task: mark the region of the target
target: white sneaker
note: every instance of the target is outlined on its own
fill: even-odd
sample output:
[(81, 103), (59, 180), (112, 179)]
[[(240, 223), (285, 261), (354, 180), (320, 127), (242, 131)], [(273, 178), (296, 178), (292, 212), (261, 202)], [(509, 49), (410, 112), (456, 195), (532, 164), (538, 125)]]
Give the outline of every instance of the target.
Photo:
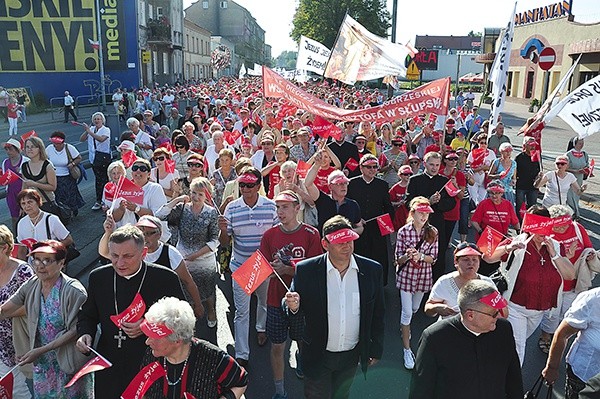
[(411, 349), (404, 349), (404, 365), (406, 369), (411, 370), (414, 368), (415, 364), (415, 357)]
[(91, 209), (95, 211), (96, 210), (98, 210), (102, 208), (102, 204), (97, 202), (96, 202)]

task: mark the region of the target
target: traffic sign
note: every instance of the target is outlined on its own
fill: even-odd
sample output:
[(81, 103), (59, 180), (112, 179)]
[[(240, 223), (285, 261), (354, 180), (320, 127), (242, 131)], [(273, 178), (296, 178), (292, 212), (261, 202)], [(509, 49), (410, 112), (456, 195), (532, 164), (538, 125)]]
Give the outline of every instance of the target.
[(554, 50), (550, 47), (546, 47), (540, 52), (539, 56), (539, 59), (538, 64), (541, 69), (547, 71), (553, 67), (555, 63), (556, 59), (556, 54)]
[(151, 52), (147, 50), (143, 50), (141, 51), (142, 55), (142, 63), (146, 64), (150, 63), (151, 57)]
[(406, 79), (409, 80), (418, 80), (420, 76), (420, 72), (414, 60), (412, 60), (407, 69)]

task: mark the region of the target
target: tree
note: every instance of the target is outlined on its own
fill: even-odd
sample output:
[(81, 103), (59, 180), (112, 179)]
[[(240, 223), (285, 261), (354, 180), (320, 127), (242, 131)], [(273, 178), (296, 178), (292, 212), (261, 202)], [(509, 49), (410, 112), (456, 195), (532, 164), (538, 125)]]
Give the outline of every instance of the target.
[(467, 36), (472, 37), (481, 37), (484, 35), (480, 32), (476, 32), (476, 34), (472, 29), (467, 35)]
[(299, 4), (293, 19), (293, 28), (290, 35), (294, 40), (299, 41), (301, 34), (321, 43), (330, 48), (333, 47), (346, 12), (373, 34), (387, 38), (387, 31), (390, 27), (390, 15), (386, 8), (386, 3), (382, 0), (331, 0), (327, 1), (317, 0), (299, 0)]
[(297, 51), (283, 51), (275, 60), (275, 66), (287, 69), (295, 69), (296, 65), (297, 55)]

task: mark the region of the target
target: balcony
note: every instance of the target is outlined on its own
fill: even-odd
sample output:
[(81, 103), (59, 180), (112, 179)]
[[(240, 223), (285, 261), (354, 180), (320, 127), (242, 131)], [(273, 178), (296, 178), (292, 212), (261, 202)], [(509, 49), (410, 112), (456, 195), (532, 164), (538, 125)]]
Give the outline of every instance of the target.
[(147, 40), (148, 44), (171, 46), (172, 42), (171, 26), (169, 21), (167, 17), (163, 16), (159, 20), (149, 19), (147, 23), (148, 32), (148, 36)]

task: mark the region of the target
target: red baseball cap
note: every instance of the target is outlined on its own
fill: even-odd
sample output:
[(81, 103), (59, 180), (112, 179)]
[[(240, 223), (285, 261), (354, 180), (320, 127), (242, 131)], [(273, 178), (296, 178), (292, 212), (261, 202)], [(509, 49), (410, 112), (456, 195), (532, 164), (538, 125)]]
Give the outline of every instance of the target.
[(151, 338), (158, 339), (167, 337), (173, 333), (174, 331), (169, 328), (163, 323), (151, 323), (145, 319), (140, 325), (141, 331), (147, 336)]
[(326, 235), (325, 237), (329, 243), (336, 244), (341, 243), (345, 243), (351, 241), (357, 240), (360, 235), (353, 230), (349, 228), (345, 228), (331, 233)]

